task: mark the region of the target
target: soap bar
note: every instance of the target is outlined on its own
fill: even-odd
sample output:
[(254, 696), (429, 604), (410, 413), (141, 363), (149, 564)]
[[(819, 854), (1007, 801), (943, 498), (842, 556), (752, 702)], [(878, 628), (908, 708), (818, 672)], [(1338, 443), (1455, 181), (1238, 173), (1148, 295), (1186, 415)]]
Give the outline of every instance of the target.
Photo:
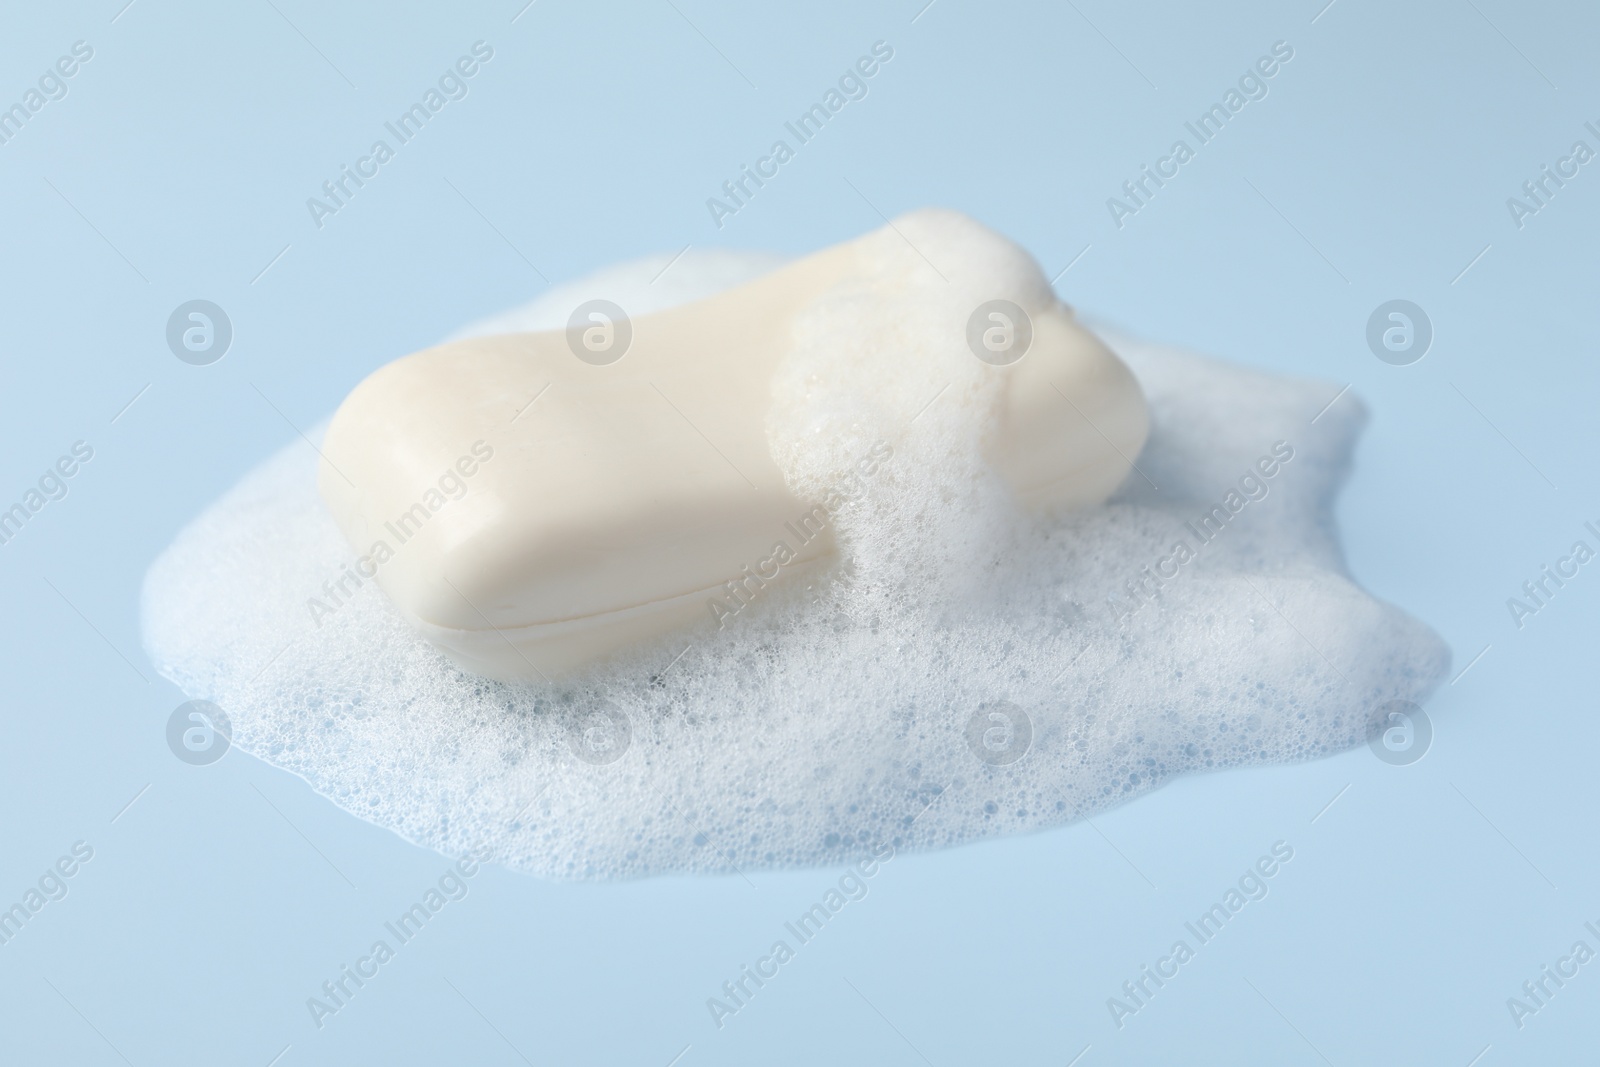
[(958, 214), (922, 211), (860, 239), (833, 246), (709, 298), (629, 320), (614, 308), (584, 309), (569, 330), (469, 338), (416, 353), (380, 368), (355, 388), (331, 421), (322, 449), (318, 490), (360, 563), (420, 634), (468, 672), (508, 681), (550, 680), (662, 635), (714, 624), (707, 601), (784, 539), (795, 547), (779, 581), (832, 562), (837, 550), (830, 527), (798, 545), (784, 526), (815, 506), (792, 492), (769, 446), (767, 420), (780, 363), (795, 347), (795, 321), (827, 296), (871, 274), (886, 333), (899, 312), (951, 291), (952, 282), (908, 260), (903, 282), (884, 288), (885, 257), (922, 255), (900, 239), (904, 232), (954, 231), (982, 277), (953, 286), (1000, 302), (1001, 317), (977, 322), (1002, 351), (1020, 326), (1006, 308), (1021, 309), (1027, 351), (1016, 361), (988, 360), (980, 343), (971, 358), (994, 363), (982, 372), (1001, 376), (984, 453), (1018, 498), (1035, 509), (1099, 503), (1124, 479), (1148, 432), (1144, 400), (1130, 372), (1057, 301), (1027, 253)]

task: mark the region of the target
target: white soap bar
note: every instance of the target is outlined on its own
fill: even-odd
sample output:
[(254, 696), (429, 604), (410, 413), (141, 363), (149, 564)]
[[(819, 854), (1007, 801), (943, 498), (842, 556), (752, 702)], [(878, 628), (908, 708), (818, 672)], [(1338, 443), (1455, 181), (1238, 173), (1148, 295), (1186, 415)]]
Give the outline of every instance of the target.
[[(662, 634), (715, 624), (707, 600), (784, 541), (794, 547), (780, 580), (832, 561), (837, 549), (829, 526), (801, 544), (785, 527), (817, 506), (792, 492), (769, 444), (769, 413), (782, 397), (779, 372), (797, 352), (797, 322), (814, 323), (818, 303), (857, 294), (853, 329), (881, 332), (882, 359), (922, 359), (905, 327), (907, 314), (950, 304), (949, 348), (997, 381), (984, 437), (985, 456), (1020, 500), (1038, 509), (1099, 503), (1124, 479), (1148, 432), (1144, 398), (1128, 369), (1074, 320), (1024, 251), (958, 214), (922, 211), (857, 240), (829, 248), (710, 298), (630, 320), (601, 312), (567, 331), (513, 334), (453, 342), (394, 361), (364, 380), (338, 409), (324, 441), (319, 490), (359, 561), (418, 631), (466, 671), (504, 680), (550, 679)], [(965, 253), (941, 271), (903, 236), (908, 233)], [(886, 440), (861, 459), (872, 466), (893, 449)]]

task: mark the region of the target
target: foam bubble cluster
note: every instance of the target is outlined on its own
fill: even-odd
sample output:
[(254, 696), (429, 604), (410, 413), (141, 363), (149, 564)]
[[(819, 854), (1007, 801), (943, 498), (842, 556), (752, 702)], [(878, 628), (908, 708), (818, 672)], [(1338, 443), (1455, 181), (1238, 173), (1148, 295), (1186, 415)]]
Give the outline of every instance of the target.
[[(184, 530), (147, 573), (143, 602), (145, 645), (162, 675), (230, 714), (238, 748), (298, 775), (347, 810), (444, 854), (484, 853), (513, 868), (552, 878), (603, 878), (848, 862), (886, 841), (898, 849), (932, 848), (1062, 824), (1138, 795), (1185, 771), (1315, 758), (1363, 743), (1387, 701), (1423, 699), (1448, 668), (1448, 651), (1428, 627), (1363, 592), (1346, 574), (1329, 510), (1365, 416), (1357, 400), (1326, 384), (1275, 377), (1117, 336), (1105, 338), (1136, 373), (1151, 406), (1152, 434), (1125, 486), (1103, 507), (1041, 517), (1018, 511), (981, 459), (984, 369), (933, 306), (884, 338), (839, 331), (863, 293), (838, 293), (803, 323), (767, 433), (781, 468), (799, 495), (812, 499), (849, 478), (849, 467), (881, 440), (893, 449), (833, 516), (842, 562), (767, 588), (729, 620), (632, 653), (565, 684), (510, 685), (466, 675), (415, 634), (372, 582), (314, 621), (306, 606), (354, 557), (316, 494), (316, 452), (299, 442), (270, 458)], [(705, 296), (772, 268), (772, 257), (691, 250), (668, 267), (666, 255), (613, 268), (467, 330), (465, 335), (562, 328), (576, 303), (602, 296), (637, 314)], [(917, 359), (875, 360), (884, 344), (916, 349)]]

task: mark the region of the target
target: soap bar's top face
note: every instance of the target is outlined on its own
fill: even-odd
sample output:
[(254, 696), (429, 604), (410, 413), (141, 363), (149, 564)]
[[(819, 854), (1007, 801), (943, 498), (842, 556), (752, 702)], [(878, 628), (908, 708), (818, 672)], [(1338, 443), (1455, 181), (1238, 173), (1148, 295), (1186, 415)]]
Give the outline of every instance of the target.
[[(504, 678), (544, 677), (697, 618), (710, 619), (705, 597), (772, 560), (781, 543), (785, 574), (833, 558), (838, 548), (827, 510), (818, 508), (831, 468), (812, 459), (871, 422), (874, 438), (848, 449), (850, 463), (892, 452), (892, 437), (910, 432), (940, 380), (983, 444), (984, 454), (1020, 500), (1040, 507), (1098, 503), (1123, 479), (1148, 430), (1143, 399), (1127, 368), (1071, 319), (1026, 253), (960, 215), (923, 211), (855, 241), (829, 248), (708, 299), (635, 318), (581, 318), (573, 330), (460, 340), (398, 360), (362, 381), (337, 412), (324, 443), (319, 489), (342, 532), (395, 604), (427, 636), (469, 670)], [(1022, 310), (1031, 339), (1020, 361), (994, 366), (969, 349), (966, 321), (979, 305), (995, 299)]]

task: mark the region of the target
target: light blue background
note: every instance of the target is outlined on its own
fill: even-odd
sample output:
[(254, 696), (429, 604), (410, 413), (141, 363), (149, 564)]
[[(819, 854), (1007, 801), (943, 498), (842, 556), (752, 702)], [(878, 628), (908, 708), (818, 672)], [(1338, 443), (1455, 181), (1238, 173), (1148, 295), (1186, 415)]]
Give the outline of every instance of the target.
[[(1600, 919), (1594, 679), (1600, 568), (1590, 566), (1519, 633), (1504, 602), (1600, 517), (1593, 360), (1600, 163), (1591, 164), (1519, 231), (1504, 202), (1599, 120), (1593, 7), (1536, 0), (1296, 3), (999, 3), (739, 5), (707, 0), (421, 3), (200, 2), (103, 0), (7, 7), (0, 36), (0, 101), (9, 104), (79, 38), (95, 57), (0, 153), (4, 222), (0, 498), (9, 504), (79, 437), (96, 456), (0, 555), (3, 616), (0, 898), (9, 903), (80, 838), (95, 856), (0, 954), (0, 1061), (129, 1064), (643, 1064), (822, 1063), (1141, 1063), (1501, 1065), (1576, 1062), (1600, 1037), (1600, 962), (1590, 964), (1519, 1032), (1504, 1003)], [(143, 569), (185, 523), (263, 457), (327, 414), (367, 371), (546, 285), (620, 258), (718, 243), (798, 254), (877, 226), (886, 215), (930, 204), (961, 209), (1029, 246), (1052, 276), (1090, 246), (1057, 286), (1074, 305), (1149, 336), (1354, 389), (1373, 414), (1338, 514), (1357, 579), (1437, 627), (1468, 672), (1429, 703), (1437, 737), (1421, 763), (1396, 769), (1361, 750), (1311, 764), (1187, 778), (1085, 825), (896, 861), (720, 1032), (703, 1004), (838, 876), (823, 870), (604, 885), (557, 885), (489, 869), (319, 1032), (304, 1002), (436, 879), (447, 863), (346, 814), (293, 778), (236, 752), (204, 769), (174, 759), (162, 731), (180, 697), (140, 652), (136, 602)], [(718, 233), (703, 202), (880, 38), (896, 51), (870, 87)], [(1105, 1003), (1278, 838), (1296, 850), (1272, 886), (1119, 1032)], [(478, 38), (496, 53), (470, 86), (319, 232), (304, 203)], [(1104, 204), (1279, 39), (1296, 51), (1269, 88), (1122, 230)], [(1430, 354), (1409, 368), (1379, 363), (1363, 342), (1368, 313), (1395, 296), (1423, 305), (1438, 332)], [(228, 309), (236, 340), (220, 364), (188, 367), (164, 347), (168, 312), (200, 296)]]

